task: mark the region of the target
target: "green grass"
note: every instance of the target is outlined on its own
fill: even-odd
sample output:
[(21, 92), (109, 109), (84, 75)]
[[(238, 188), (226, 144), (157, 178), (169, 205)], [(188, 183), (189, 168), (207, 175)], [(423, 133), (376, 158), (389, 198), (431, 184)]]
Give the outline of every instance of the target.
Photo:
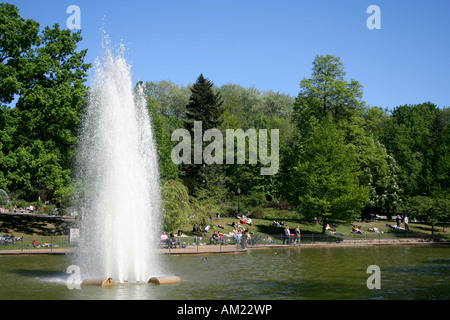
[[(271, 237), (278, 241), (284, 232), (284, 227), (288, 225), (292, 234), (297, 225), (301, 227), (300, 228), (302, 235), (315, 235), (322, 234), (322, 224), (310, 223), (297, 219), (277, 219), (284, 222), (284, 226), (278, 227), (273, 225), (274, 219), (256, 219), (252, 218), (252, 226), (240, 225), (244, 228), (249, 227), (251, 232), (263, 238)], [(388, 224), (393, 225), (396, 221), (378, 221), (356, 222), (351, 223), (339, 221), (331, 221), (329, 224), (335, 231), (344, 235), (344, 237), (352, 237), (363, 236), (366, 238), (377, 238), (381, 236), (386, 237), (400, 235), (404, 235), (406, 231), (395, 231), (385, 225)], [(201, 235), (204, 239), (209, 237), (215, 231), (227, 234), (234, 229), (226, 223), (239, 222), (239, 220), (229, 217), (225, 217), (218, 220), (208, 220), (207, 222), (210, 226), (210, 231)], [(431, 235), (431, 225), (423, 224), (410, 223), (408, 234), (410, 236)], [(450, 227), (435, 227), (434, 233), (444, 239), (450, 240)], [(362, 235), (351, 233), (353, 225), (358, 227), (366, 234)], [(184, 234), (193, 236), (198, 235), (191, 232), (193, 226), (185, 226), (184, 230)], [(370, 232), (367, 230), (374, 227), (378, 228), (381, 234)], [(402, 222), (401, 227), (405, 227)], [(217, 225), (223, 226), (223, 229)]]
[(52, 248), (49, 246), (41, 246), (45, 244), (49, 244), (53, 246), (53, 248), (68, 248), (73, 247), (68, 240), (68, 236), (55, 236), (21, 235), (19, 240), (11, 243), (7, 242), (0, 242), (0, 250), (22, 250), (33, 249), (32, 244), (33, 241), (36, 240), (39, 246), (39, 249), (46, 249), (50, 250)]
[[(71, 225), (63, 221), (48, 221), (34, 217), (19, 216), (15, 217), (0, 216), (0, 234), (13, 234), (17, 237), (24, 238), (23, 245), (21, 241), (13, 244), (0, 245), (0, 250), (23, 249), (29, 249), (28, 245), (36, 239), (39, 244), (50, 243), (61, 248), (72, 247), (68, 242), (67, 229)], [(322, 234), (322, 224), (311, 223), (298, 219), (288, 219), (285, 214), (285, 219), (252, 218), (252, 226), (242, 225), (245, 228), (249, 227), (251, 232), (262, 240), (271, 237), (277, 245), (282, 243), (282, 235), (284, 232), (284, 227), (278, 227), (273, 225), (273, 220), (283, 221), (285, 226), (289, 226), (292, 234), (297, 225), (299, 225), (302, 233), (302, 242), (310, 237), (314, 237)], [(343, 234), (345, 238), (366, 238), (392, 237), (405, 235), (404, 231), (394, 231), (386, 226), (387, 223), (393, 225), (396, 221), (381, 221), (355, 222), (351, 223), (339, 221), (330, 221), (330, 226), (337, 232)], [(219, 220), (208, 220), (207, 222), (210, 226), (210, 232), (201, 234), (199, 233), (192, 233), (192, 225), (187, 225), (181, 228), (188, 237), (183, 237), (182, 242), (186, 245), (194, 245), (196, 235), (202, 237), (201, 244), (205, 245), (209, 245), (209, 238), (214, 231), (220, 232), (227, 234), (233, 231), (233, 227), (226, 224), (240, 221), (231, 217), (223, 217)], [(416, 236), (431, 235), (431, 226), (427, 224), (415, 223), (409, 223), (410, 230), (407, 235), (412, 237)], [(450, 225), (442, 226), (435, 227), (435, 235), (437, 235), (442, 239), (450, 241)], [(361, 235), (351, 233), (352, 225), (360, 227), (367, 234)], [(368, 232), (368, 228), (373, 228), (376, 227), (383, 233), (380, 234)], [(274, 210), (270, 210), (270, 216), (276, 216)], [(169, 233), (173, 231), (176, 235), (176, 230), (165, 230)], [(228, 242), (228, 244), (234, 244), (233, 240)], [(217, 225), (224, 226), (221, 228)]]

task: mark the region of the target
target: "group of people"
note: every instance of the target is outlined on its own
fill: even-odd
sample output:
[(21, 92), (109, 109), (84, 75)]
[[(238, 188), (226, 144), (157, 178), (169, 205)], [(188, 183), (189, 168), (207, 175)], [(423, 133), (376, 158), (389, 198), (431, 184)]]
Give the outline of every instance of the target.
[(299, 226), (296, 227), (294, 231), (294, 233), (291, 233), (289, 226), (286, 226), (284, 231), (284, 235), (283, 244), (298, 244), (300, 243), (301, 235), (301, 231)]
[(284, 222), (282, 221), (273, 221), (273, 225), (277, 227), (281, 227), (284, 226)]
[[(387, 225), (385, 226), (395, 230), (405, 231), (409, 231), (409, 226), (408, 228), (409, 221), (408, 216), (404, 215), (403, 218), (399, 215), (397, 215), (396, 219), (395, 217), (396, 223), (396, 225), (385, 224)], [(402, 225), (401, 224), (402, 220), (404, 224), (404, 228), (400, 226)]]
[(241, 214), (236, 214), (236, 219), (239, 219), (240, 223), (244, 225), (250, 225), (251, 227), (252, 223), (252, 219), (248, 217), (244, 214), (240, 215)]
[(403, 229), (400, 226), (403, 219), (404, 226), (404, 230), (408, 231), (409, 230), (408, 223), (409, 225), (409, 220), (407, 215), (402, 215), (404, 216), (398, 215), (397, 214), (396, 221), (396, 229)]
[(44, 248), (49, 247), (47, 248), (54, 247), (56, 248), (60, 246), (57, 245), (54, 245), (50, 243), (44, 243), (40, 245), (38, 243), (36, 240), (33, 240), (31, 246), (35, 248)]
[(353, 226), (352, 229), (351, 233), (364, 234), (366, 233), (362, 231), (359, 227)]
[[(248, 227), (245, 229), (241, 229), (236, 227), (231, 231), (227, 234), (225, 234), (219, 231), (219, 232), (214, 231), (214, 232), (210, 238), (210, 244), (220, 243), (221, 244), (225, 244), (233, 239), (234, 243), (236, 244), (240, 244), (244, 246), (246, 246), (248, 242), (251, 238), (251, 234), (253, 234)], [(229, 238), (231, 239), (226, 239)]]
[[(253, 234), (248, 226), (245, 230), (238, 224), (233, 222), (233, 230), (225, 234), (221, 232), (214, 231), (214, 232), (209, 238), (210, 244), (225, 244), (232, 239), (234, 243), (238, 245), (239, 243), (242, 247), (246, 247), (249, 240), (251, 240), (251, 234)], [(227, 224), (230, 225), (232, 224)]]
[(5, 235), (0, 235), (0, 244), (9, 244), (14, 243), (21, 240), (20, 239), (20, 238), (13, 235), (7, 234), (3, 234)]
[(214, 231), (214, 232), (209, 239), (210, 240), (210, 244), (214, 244), (218, 243), (222, 244), (226, 244), (227, 240), (224, 235), (224, 234), (220, 232)]
[(169, 249), (171, 248), (175, 248), (175, 247), (177, 244), (179, 248), (183, 248), (185, 247), (182, 243), (181, 239), (180, 238), (182, 235), (183, 234), (181, 230), (178, 230), (178, 233), (176, 238), (173, 232), (168, 236), (164, 231), (160, 238), (161, 242), (162, 243), (166, 243)]
[[(25, 208), (21, 207), (20, 208), (15, 205), (14, 206), (12, 210), (15, 213), (33, 213), (37, 210), (36, 209), (33, 205), (29, 205), (29, 206)], [(5, 212), (7, 211), (2, 211)]]

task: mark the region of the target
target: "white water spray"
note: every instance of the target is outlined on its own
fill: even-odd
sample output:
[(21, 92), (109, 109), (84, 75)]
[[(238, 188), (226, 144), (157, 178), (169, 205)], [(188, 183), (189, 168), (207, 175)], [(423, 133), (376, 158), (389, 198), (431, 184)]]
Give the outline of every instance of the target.
[(152, 276), (161, 274), (161, 267), (158, 252), (161, 215), (161, 197), (156, 148), (145, 98), (142, 88), (132, 86), (131, 69), (124, 57), (123, 46), (117, 54), (112, 54), (107, 45), (103, 59), (97, 62), (85, 116), (83, 122), (77, 167), (79, 188), (83, 192), (78, 201), (82, 217), (80, 229), (81, 236), (77, 256), (76, 264), (80, 266), (83, 278), (110, 277), (117, 282), (135, 282), (146, 281)]

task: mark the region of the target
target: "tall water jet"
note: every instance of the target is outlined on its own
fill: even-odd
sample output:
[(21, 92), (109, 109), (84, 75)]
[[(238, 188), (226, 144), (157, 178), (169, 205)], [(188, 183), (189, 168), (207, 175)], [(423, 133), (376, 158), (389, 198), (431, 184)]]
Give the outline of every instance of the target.
[(81, 132), (77, 166), (77, 184), (80, 194), (77, 201), (81, 217), (79, 248), (76, 257), (76, 264), (80, 267), (83, 278), (110, 277), (119, 282), (147, 281), (151, 276), (161, 274), (161, 265), (158, 253), (161, 212), (161, 198), (156, 147), (146, 103), (145, 96), (141, 87), (133, 87), (132, 82), (131, 67), (126, 61), (123, 47), (114, 55), (107, 44), (103, 58), (96, 60), (95, 70)]

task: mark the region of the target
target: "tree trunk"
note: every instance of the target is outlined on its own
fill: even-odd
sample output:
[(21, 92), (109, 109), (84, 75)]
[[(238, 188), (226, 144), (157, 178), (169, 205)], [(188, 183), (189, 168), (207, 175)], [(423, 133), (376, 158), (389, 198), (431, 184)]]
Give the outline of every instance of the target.
[(326, 216), (323, 216), (323, 220), (321, 221), (323, 221), (322, 230), (322, 234), (325, 234), (326, 228)]

